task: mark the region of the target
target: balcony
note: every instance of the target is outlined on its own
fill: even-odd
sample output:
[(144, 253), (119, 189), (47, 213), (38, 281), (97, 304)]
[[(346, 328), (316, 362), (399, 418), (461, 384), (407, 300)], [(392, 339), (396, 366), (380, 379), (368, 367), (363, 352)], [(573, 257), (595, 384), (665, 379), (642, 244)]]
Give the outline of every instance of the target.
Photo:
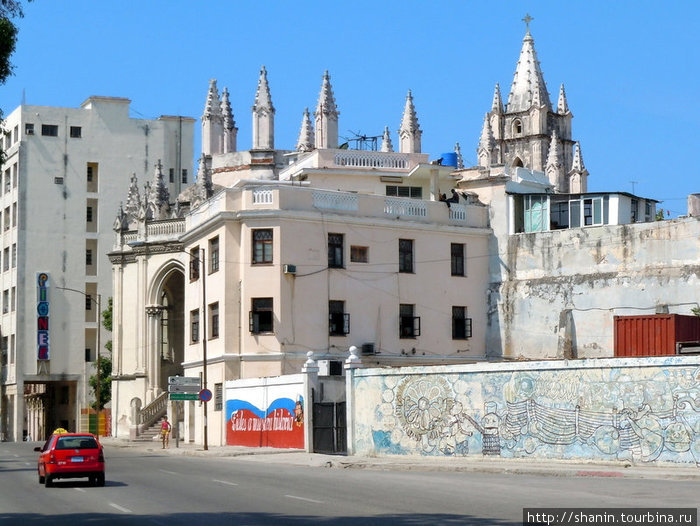
[[(487, 207), (462, 203), (452, 203), (449, 208), (444, 202), (318, 189), (272, 183), (258, 186), (249, 185), (241, 189), (230, 189), (215, 198), (228, 201), (219, 205), (212, 205), (212, 209), (221, 210), (235, 210), (241, 213), (245, 211), (278, 210), (287, 210), (330, 213), (381, 220), (394, 220), (459, 226), (477, 228), (487, 228)], [(188, 227), (195, 226), (191, 218)], [(205, 218), (199, 217), (197, 223)]]

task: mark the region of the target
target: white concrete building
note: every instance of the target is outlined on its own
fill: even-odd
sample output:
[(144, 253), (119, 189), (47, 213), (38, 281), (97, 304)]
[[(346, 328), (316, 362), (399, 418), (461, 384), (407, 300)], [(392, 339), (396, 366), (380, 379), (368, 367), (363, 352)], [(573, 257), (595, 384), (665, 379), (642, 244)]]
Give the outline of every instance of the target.
[[(455, 185), (454, 167), (429, 164), (427, 155), (420, 152), (420, 131), (411, 93), (407, 98), (399, 132), (405, 136), (403, 151), (394, 153), (386, 133), (382, 151), (337, 148), (338, 112), (327, 71), (323, 76), (314, 132), (309, 113), (305, 110), (297, 151), (273, 150), (274, 136), (269, 136), (274, 108), (263, 67), (253, 108), (253, 150), (227, 152), (223, 121), (230, 122), (228, 137), (235, 133), (232, 114), (220, 98), (215, 81), (211, 81), (203, 118), (203, 153), (195, 185), (179, 196), (180, 208), (189, 210), (183, 220), (150, 221), (125, 211), (117, 223), (122, 225), (110, 258), (115, 267), (114, 323), (125, 329), (114, 337), (113, 417), (117, 436), (137, 436), (166, 410), (168, 375), (206, 376), (206, 387), (215, 392), (208, 419), (208, 443), (223, 444), (225, 437), (220, 401), (226, 380), (297, 373), (310, 353), (339, 372), (351, 346), (359, 347), (363, 363), (385, 365), (452, 363), (484, 359), (486, 328), (487, 245), (489, 236), (486, 207), (473, 202), (440, 202), (440, 196)], [(203, 408), (196, 401), (184, 402), (185, 412), (175, 417), (186, 439), (203, 443)]]
[[(0, 286), (4, 300), (0, 325), (2, 345), (0, 431), (7, 440), (21, 440), (26, 433), (39, 440), (59, 425), (72, 430), (88, 430), (87, 409), (95, 398), (86, 381), (94, 373), (100, 317), (96, 300), (106, 310), (111, 293), (111, 269), (106, 253), (113, 240), (113, 221), (133, 175), (148, 176), (160, 160), (169, 180), (165, 188), (175, 196), (192, 181), (193, 118), (164, 116), (154, 120), (129, 118), (129, 99), (91, 96), (78, 109), (22, 105), (9, 114), (3, 125), (6, 160), (2, 167), (1, 195), (2, 231)], [(112, 336), (102, 330), (101, 345)]]

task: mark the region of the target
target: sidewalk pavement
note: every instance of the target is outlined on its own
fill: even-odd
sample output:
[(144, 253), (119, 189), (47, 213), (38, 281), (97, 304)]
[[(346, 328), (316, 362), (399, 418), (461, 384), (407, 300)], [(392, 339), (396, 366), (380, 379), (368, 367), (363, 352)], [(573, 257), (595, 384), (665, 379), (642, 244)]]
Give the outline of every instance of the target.
[(203, 445), (171, 441), (169, 449), (162, 449), (161, 441), (135, 442), (103, 436), (100, 440), (108, 453), (111, 448), (130, 448), (153, 454), (207, 457), (237, 457), (242, 460), (285, 464), (311, 467), (413, 471), (439, 471), (472, 472), (563, 477), (613, 477), (643, 479), (700, 481), (700, 465), (664, 463), (641, 463), (593, 461), (589, 462), (581, 461), (530, 459), (513, 459), (485, 457), (411, 457), (394, 455), (378, 457), (331, 455), (306, 452), (298, 449), (258, 448), (239, 446), (210, 446), (205, 452)]

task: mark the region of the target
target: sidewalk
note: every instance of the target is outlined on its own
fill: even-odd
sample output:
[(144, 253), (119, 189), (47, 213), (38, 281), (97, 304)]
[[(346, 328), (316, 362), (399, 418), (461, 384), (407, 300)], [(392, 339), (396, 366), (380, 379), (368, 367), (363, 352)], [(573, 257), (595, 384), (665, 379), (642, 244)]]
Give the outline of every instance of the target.
[(111, 448), (125, 448), (136, 449), (153, 454), (211, 457), (238, 457), (242, 460), (328, 468), (418, 471), (440, 471), (473, 472), (564, 477), (614, 477), (643, 479), (700, 481), (700, 466), (682, 465), (667, 463), (633, 464), (621, 462), (590, 462), (559, 460), (510, 459), (481, 457), (415, 457), (395, 456), (375, 457), (330, 455), (310, 453), (295, 449), (257, 448), (238, 446), (210, 446), (206, 452), (201, 445), (180, 442), (178, 448), (173, 440), (168, 449), (162, 449), (160, 441), (146, 442), (131, 442), (124, 440), (105, 437), (100, 439), (108, 453)]

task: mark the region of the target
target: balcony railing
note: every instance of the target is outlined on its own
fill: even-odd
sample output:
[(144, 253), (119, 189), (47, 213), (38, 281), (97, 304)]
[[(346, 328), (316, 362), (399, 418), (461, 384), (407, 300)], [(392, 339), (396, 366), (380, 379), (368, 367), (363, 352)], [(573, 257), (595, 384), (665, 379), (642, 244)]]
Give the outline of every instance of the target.
[(357, 195), (325, 191), (319, 191), (315, 190), (312, 194), (313, 202), (313, 206), (317, 208), (351, 211), (358, 211), (358, 199)]
[(423, 217), (427, 217), (427, 205), (425, 201), (423, 201), (412, 199), (408, 199), (386, 198), (384, 210), (386, 215), (395, 216)]
[(257, 188), (252, 191), (252, 204), (273, 204), (273, 191), (270, 189), (265, 189)]
[(410, 160), (409, 155), (398, 155), (395, 153), (381, 155), (381, 153), (365, 151), (343, 151), (345, 152), (336, 153), (334, 159), (335, 166), (342, 166), (366, 168), (377, 168), (408, 169)]

